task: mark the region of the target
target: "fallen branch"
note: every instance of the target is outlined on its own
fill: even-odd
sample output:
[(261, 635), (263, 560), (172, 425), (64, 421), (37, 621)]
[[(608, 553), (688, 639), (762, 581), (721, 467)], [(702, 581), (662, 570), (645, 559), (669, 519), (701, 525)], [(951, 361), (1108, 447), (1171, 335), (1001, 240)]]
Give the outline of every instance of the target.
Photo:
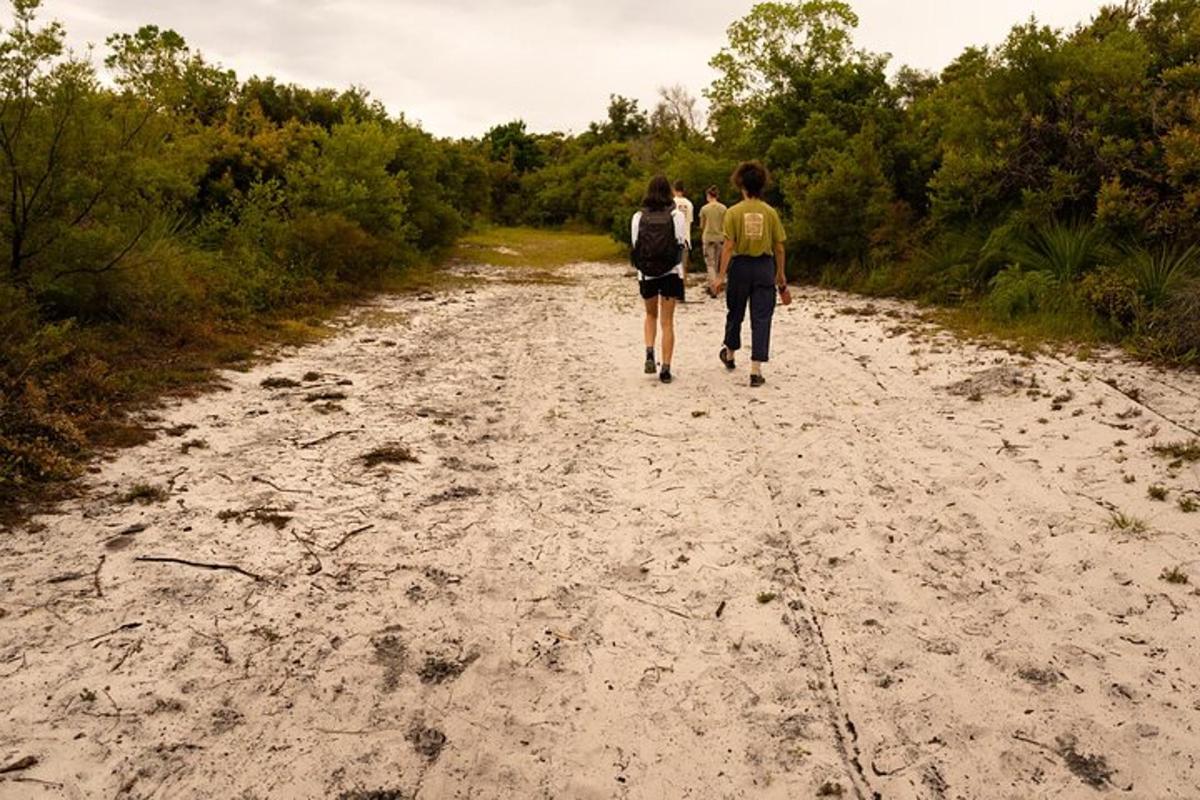
[(49, 584), (58, 584), (76, 581), (86, 577), (86, 573), (78, 572), (71, 572), (50, 578), (45, 581)]
[(373, 529), (376, 525), (370, 524), (356, 529), (346, 534), (335, 544), (327, 549), (331, 552), (335, 552), (347, 543), (351, 539), (356, 536)]
[(263, 484), (271, 487), (282, 493), (291, 493), (312, 495), (314, 493), (309, 490), (286, 489), (281, 487), (269, 480), (258, 476), (252, 476), (250, 481), (257, 483)]
[(111, 630), (83, 640), (71, 644), (65, 649), (70, 649), (79, 645), (93, 643), (109, 637), (118, 633), (139, 628), (144, 624), (140, 622), (127, 623)]
[(100, 577), (101, 570), (106, 560), (106, 556), (102, 554), (96, 568), (92, 574), (94, 586), (97, 598), (102, 598), (103, 594), (101, 586)]
[(309, 449), (318, 445), (334, 439), (343, 436), (358, 432), (357, 430), (346, 430), (344, 431), (339, 431), (309, 442), (300, 444), (301, 449)]
[(313, 549), (310, 542), (302, 538), (293, 531), (289, 531), (292, 537), (305, 548), (309, 556), (313, 558), (316, 562), (315, 567), (308, 570), (308, 575), (315, 575), (323, 571), (323, 563), (320, 558)]
[(35, 766), (40, 762), (38, 756), (27, 756), (6, 766), (0, 767), (0, 774), (9, 774), (29, 769)]
[(198, 562), (171, 557), (137, 556), (135, 562), (176, 564), (214, 571), (228, 571), (237, 573), (259, 582), (265, 582), (267, 578), (234, 565), (214, 563)]

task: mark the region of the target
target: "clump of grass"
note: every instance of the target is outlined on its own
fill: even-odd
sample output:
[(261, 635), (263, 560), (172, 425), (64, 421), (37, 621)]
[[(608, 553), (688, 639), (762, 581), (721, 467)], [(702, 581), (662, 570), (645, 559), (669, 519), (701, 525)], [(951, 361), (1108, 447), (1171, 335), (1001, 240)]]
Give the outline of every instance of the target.
[(1133, 484), (1137, 482), (1137, 477), (1131, 474), (1127, 474), (1123, 476), (1123, 480), (1125, 484)]
[(133, 486), (120, 496), (120, 502), (127, 504), (136, 503), (146, 505), (165, 501), (169, 494), (163, 488), (147, 484), (140, 483)]
[(1200, 461), (1200, 439), (1193, 439), (1189, 441), (1181, 441), (1153, 446), (1152, 451), (1160, 457), (1176, 461), (1195, 462)]
[(209, 446), (206, 440), (200, 439), (192, 439), (181, 444), (180, 449), (182, 454), (187, 455), (192, 449), (208, 449)]
[(1169, 492), (1166, 487), (1159, 485), (1153, 485), (1148, 488), (1148, 496), (1153, 500), (1159, 502), (1166, 502)]
[(1200, 502), (1195, 498), (1191, 496), (1183, 496), (1178, 501), (1178, 506), (1180, 511), (1186, 514), (1196, 513), (1200, 509)]
[(1190, 581), (1189, 576), (1184, 572), (1181, 567), (1177, 566), (1168, 569), (1164, 569), (1160, 576), (1160, 580), (1175, 585), (1187, 585)]
[(283, 377), (270, 377), (262, 381), (259, 385), (263, 388), (271, 390), (294, 388), (300, 387), (300, 383), (292, 379)]
[(769, 604), (778, 599), (777, 593), (771, 592), (764, 592), (757, 595), (757, 602), (760, 604), (765, 605)]
[(410, 448), (402, 444), (389, 444), (376, 448), (360, 457), (369, 469), (383, 464), (419, 463), (419, 459), (412, 452)]
[(1142, 520), (1119, 511), (1111, 513), (1109, 525), (1114, 530), (1137, 535), (1141, 535), (1147, 533), (1149, 529), (1148, 525)]
[(452, 259), (456, 261), (494, 266), (542, 270), (580, 263), (628, 263), (626, 249), (608, 235), (526, 228), (486, 228), (462, 237), (453, 252)]

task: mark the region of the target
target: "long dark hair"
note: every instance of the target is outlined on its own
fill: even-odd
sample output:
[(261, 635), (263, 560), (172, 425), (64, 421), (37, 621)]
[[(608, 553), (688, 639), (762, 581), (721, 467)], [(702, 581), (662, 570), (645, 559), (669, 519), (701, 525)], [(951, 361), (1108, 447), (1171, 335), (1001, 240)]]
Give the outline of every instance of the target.
[(664, 175), (658, 175), (651, 180), (648, 186), (646, 194), (642, 202), (642, 207), (647, 210), (654, 211), (663, 211), (674, 207), (674, 199), (670, 182)]

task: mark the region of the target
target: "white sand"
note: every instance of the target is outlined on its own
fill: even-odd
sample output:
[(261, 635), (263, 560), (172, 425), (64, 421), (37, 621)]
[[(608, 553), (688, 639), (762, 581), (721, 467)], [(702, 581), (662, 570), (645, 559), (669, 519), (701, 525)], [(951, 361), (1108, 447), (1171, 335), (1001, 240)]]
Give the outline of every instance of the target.
[[(1200, 797), (1200, 599), (1200, 517), (1175, 505), (1185, 491), (1200, 499), (1200, 467), (1170, 467), (1149, 448), (1200, 431), (1200, 379), (1119, 361), (1028, 360), (931, 331), (906, 305), (882, 303), (870, 316), (837, 313), (860, 299), (806, 290), (778, 319), (767, 387), (750, 391), (744, 366), (731, 376), (717, 362), (723, 305), (700, 297), (680, 311), (674, 386), (643, 376), (640, 314), (634, 286), (618, 267), (577, 266), (572, 287), (480, 281), (477, 291), (426, 301), (392, 297), (354, 315), (336, 337), (229, 380), (227, 390), (165, 408), (158, 426), (195, 425), (101, 464), (87, 495), (0, 541), (0, 768), (31, 756), (37, 765), (0, 776), (0, 798), (335, 798), (353, 790), (396, 791), (346, 797), (494, 798), (1089, 798), (1100, 788), (1141, 799)], [(420, 463), (366, 468), (359, 457), (388, 442), (409, 445)], [(117, 497), (139, 481), (170, 489), (166, 501), (125, 505)], [(177, 564), (134, 561), (139, 555), (234, 565), (265, 579)], [(291, 518), (283, 528), (218, 513), (270, 507)], [(341, 410), (322, 415), (306, 394), (342, 390)], [(322, 373), (302, 388), (267, 391), (261, 380)], [(1110, 508), (1145, 521), (1146, 532), (1112, 530)], [(1159, 575), (1179, 565), (1192, 583), (1173, 585)], [(1152, 483), (1171, 490), (1167, 503), (1148, 498)], [(209, 447), (179, 452), (193, 438)]]

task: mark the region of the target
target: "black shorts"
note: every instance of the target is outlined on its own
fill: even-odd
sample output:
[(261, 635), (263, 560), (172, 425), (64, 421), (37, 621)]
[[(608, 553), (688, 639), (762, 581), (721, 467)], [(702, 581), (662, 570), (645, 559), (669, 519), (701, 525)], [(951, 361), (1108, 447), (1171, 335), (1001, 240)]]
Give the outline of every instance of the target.
[(639, 280), (639, 288), (642, 298), (648, 300), (658, 296), (670, 299), (682, 300), (684, 296), (684, 284), (682, 278), (677, 274), (670, 274), (660, 278)]

